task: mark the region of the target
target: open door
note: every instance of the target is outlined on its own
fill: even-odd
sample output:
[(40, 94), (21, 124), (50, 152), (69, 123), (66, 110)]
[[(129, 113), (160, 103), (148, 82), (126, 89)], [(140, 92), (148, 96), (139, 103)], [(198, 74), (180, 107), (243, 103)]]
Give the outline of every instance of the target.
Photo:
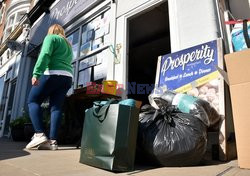
[(128, 73), (128, 98), (132, 98), (143, 102), (143, 104), (148, 103), (148, 97), (155, 83), (156, 72), (158, 56), (167, 54), (171, 52), (170, 41), (169, 18), (168, 6), (168, 2), (164, 2), (153, 8), (146, 10), (135, 15), (128, 20), (128, 43), (127, 41), (128, 55), (127, 65)]

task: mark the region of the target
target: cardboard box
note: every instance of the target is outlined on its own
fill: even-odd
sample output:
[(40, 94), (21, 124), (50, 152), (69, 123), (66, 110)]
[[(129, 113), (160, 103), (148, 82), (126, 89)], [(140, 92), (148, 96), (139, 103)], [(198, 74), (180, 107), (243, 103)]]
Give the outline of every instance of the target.
[(236, 52), (229, 54), (225, 55), (225, 61), (228, 75), (232, 106), (233, 114), (234, 125), (236, 138), (236, 142), (238, 159), (238, 164), (240, 168), (245, 168), (250, 169), (250, 137), (249, 133), (250, 125), (250, 49), (249, 49), (238, 52)]

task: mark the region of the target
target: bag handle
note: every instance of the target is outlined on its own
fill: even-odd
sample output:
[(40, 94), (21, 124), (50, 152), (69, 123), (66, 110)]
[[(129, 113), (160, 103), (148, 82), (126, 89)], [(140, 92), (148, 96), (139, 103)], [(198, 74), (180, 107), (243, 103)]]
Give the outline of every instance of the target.
[(111, 103), (112, 104), (119, 102), (117, 101), (119, 100), (111, 99), (109, 100), (108, 100), (106, 104), (102, 105), (100, 103), (94, 102), (93, 113), (94, 116), (101, 122), (103, 122), (106, 118), (107, 113)]
[(247, 24), (248, 20), (246, 19), (244, 20), (243, 21), (243, 33), (245, 41), (246, 44), (249, 49), (250, 47), (250, 39), (248, 35), (248, 29)]

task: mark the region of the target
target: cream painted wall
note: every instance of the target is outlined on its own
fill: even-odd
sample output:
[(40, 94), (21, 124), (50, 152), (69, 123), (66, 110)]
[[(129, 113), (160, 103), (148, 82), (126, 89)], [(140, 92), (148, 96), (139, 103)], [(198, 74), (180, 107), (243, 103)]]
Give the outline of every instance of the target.
[(215, 1), (211, 0), (181, 0), (175, 1), (177, 0), (169, 0), (170, 29), (171, 39), (171, 44), (172, 52), (180, 50), (186, 48), (209, 41), (216, 39), (220, 36), (220, 30), (219, 26), (216, 6)]

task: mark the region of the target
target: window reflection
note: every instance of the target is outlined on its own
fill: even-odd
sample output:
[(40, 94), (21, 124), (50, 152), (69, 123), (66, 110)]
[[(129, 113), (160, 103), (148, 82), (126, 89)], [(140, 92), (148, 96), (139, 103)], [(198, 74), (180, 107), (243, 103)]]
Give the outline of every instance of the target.
[(4, 91), (4, 76), (3, 76), (1, 77), (0, 78), (0, 128), (1, 126), (1, 122), (3, 119), (4, 107), (5, 103), (4, 105), (5, 97), (3, 96), (4, 94), (3, 95)]
[[(109, 10), (102, 13), (90, 21), (84, 24), (80, 27), (74, 32), (70, 34), (67, 38), (72, 45), (73, 52), (74, 56), (73, 64), (74, 68), (74, 85), (71, 89), (78, 87), (87, 87), (88, 82), (95, 81), (100, 82), (107, 77), (107, 68), (108, 56), (109, 52), (108, 48), (111, 44), (110, 36), (110, 10)], [(70, 94), (70, 90), (68, 93)]]
[(77, 58), (78, 54), (78, 50), (79, 38), (79, 30), (76, 31), (67, 37), (68, 41), (70, 42), (72, 46), (73, 56), (73, 60)]
[(81, 42), (80, 51), (80, 55), (83, 56), (88, 55), (90, 52), (100, 48), (109, 44), (110, 40), (109, 41), (110, 32), (109, 30), (110, 26), (110, 22), (109, 17), (110, 19), (110, 15), (109, 11), (106, 12), (100, 15), (94, 19), (90, 22), (86, 24), (82, 27)]

